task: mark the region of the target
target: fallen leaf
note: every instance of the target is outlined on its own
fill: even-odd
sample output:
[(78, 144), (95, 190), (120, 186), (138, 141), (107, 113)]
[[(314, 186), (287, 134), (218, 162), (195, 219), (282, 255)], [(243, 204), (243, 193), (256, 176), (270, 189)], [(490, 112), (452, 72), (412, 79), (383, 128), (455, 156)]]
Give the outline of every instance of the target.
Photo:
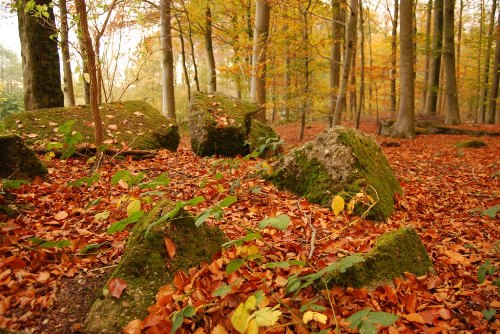
[(120, 298), (124, 289), (128, 286), (127, 285), (126, 281), (120, 278), (114, 278), (109, 281), (108, 286), (110, 293), (113, 297)]
[(423, 318), (420, 314), (416, 313), (412, 313), (405, 315), (401, 315), (401, 317), (402, 317), (409, 321), (418, 323), (423, 324), (425, 324), (425, 322)]
[(123, 328), (123, 334), (141, 334), (142, 328), (142, 320), (138, 319), (135, 319), (131, 321)]
[(68, 217), (68, 213), (65, 211), (59, 211), (58, 213), (54, 215), (54, 218), (57, 220), (62, 220)]
[(168, 238), (164, 238), (165, 245), (167, 249), (168, 254), (170, 258), (174, 258), (174, 257), (176, 253), (176, 247), (173, 241)]

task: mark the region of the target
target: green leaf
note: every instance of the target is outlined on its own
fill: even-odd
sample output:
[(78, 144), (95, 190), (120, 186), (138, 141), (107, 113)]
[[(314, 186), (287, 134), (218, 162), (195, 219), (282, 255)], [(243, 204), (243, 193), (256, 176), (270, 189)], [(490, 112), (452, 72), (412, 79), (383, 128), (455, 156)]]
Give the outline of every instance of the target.
[(232, 259), (228, 264), (226, 268), (226, 272), (228, 275), (236, 271), (244, 264), (244, 260), (242, 259)]
[(262, 188), (263, 187), (257, 186), (255, 187), (254, 187), (249, 191), (253, 194), (259, 194), (261, 192)]
[(61, 157), (62, 160), (67, 159), (73, 155), (76, 151), (76, 147), (73, 145), (72, 145), (62, 152)]
[(170, 182), (170, 180), (167, 173), (165, 172), (148, 182), (145, 183), (141, 183), (138, 185), (140, 189), (155, 189), (159, 186), (168, 186)]
[(390, 313), (384, 312), (369, 312), (367, 321), (372, 322), (370, 323), (377, 324), (383, 326), (389, 326), (391, 325), (398, 320), (399, 316)]
[(69, 240), (49, 241), (36, 237), (32, 237), (34, 238), (29, 239), (33, 244), (41, 248), (62, 248), (67, 247), (72, 245), (72, 244)]
[(198, 196), (189, 200), (184, 203), (184, 206), (194, 206), (204, 201), (205, 200), (203, 196)]
[(111, 184), (113, 185), (117, 185), (121, 179), (128, 183), (132, 176), (130, 171), (126, 170), (120, 170), (122, 171), (118, 171), (112, 176), (111, 180)]
[(223, 175), (221, 172), (219, 172), (215, 174), (213, 178), (216, 180), (220, 180), (223, 179), (224, 176)]
[(49, 142), (46, 146), (47, 150), (60, 149), (61, 149), (65, 146), (62, 143), (58, 142)]
[(276, 217), (267, 218), (259, 222), (259, 228), (263, 229), (264, 228), (269, 226), (281, 230), (286, 230), (290, 224), (291, 221), (289, 216), (284, 214), (282, 214)]
[(486, 309), (482, 311), (484, 318), (489, 321), (496, 315), (496, 309)]
[(483, 211), (481, 215), (485, 215), (492, 219), (494, 219), (496, 215), (500, 209), (500, 204), (498, 204), (494, 206), (487, 209)]
[(378, 332), (377, 328), (371, 323), (367, 321), (361, 321), (361, 325), (359, 327), (359, 333), (362, 334), (377, 334)]
[(218, 207), (223, 208), (228, 207), (236, 202), (237, 202), (237, 198), (234, 196), (229, 196), (223, 199), (223, 200), (219, 202), (217, 206), (220, 206)]
[(212, 296), (218, 297), (219, 296), (223, 297), (224, 296), (231, 292), (232, 288), (231, 285), (228, 285), (224, 283), (216, 289), (212, 294)]
[(354, 329), (359, 328), (359, 327), (361, 324), (362, 319), (366, 317), (372, 310), (370, 308), (366, 308), (366, 309), (361, 310), (353, 314), (349, 317), (347, 319), (348, 322), (350, 323), (349, 328)]
[(195, 226), (198, 227), (206, 221), (211, 214), (211, 212), (209, 211), (205, 211), (196, 218), (195, 222)]
[(58, 127), (58, 132), (67, 135), (71, 133), (71, 128), (74, 124), (77, 121), (73, 120), (70, 120), (66, 122)]
[(287, 260), (289, 261), (275, 262), (270, 262), (265, 264), (266, 267), (269, 268), (273, 269), (274, 268), (283, 268), (287, 269), (291, 266), (295, 265), (300, 266), (305, 266), (306, 264), (305, 262), (296, 260)]
[(12, 180), (2, 179), (2, 182), (1, 182), (3, 190), (14, 189), (18, 189), (24, 184), (29, 184), (30, 182), (26, 180)]
[(130, 224), (135, 223), (140, 220), (140, 218), (144, 215), (144, 211), (138, 211), (136, 212), (135, 212), (130, 216), (117, 222), (113, 224), (108, 228), (106, 232), (107, 234), (111, 234), (117, 232), (122, 231)]
[(485, 281), (487, 273), (488, 274), (493, 275), (495, 271), (495, 267), (493, 266), (491, 266), (490, 260), (486, 260), (485, 263), (478, 268), (478, 281), (479, 283), (483, 283)]
[(89, 187), (95, 183), (100, 179), (100, 174), (96, 173), (95, 173), (90, 176), (83, 177), (74, 181), (70, 182), (68, 182), (68, 185), (74, 187), (80, 187), (84, 184), (86, 184), (88, 188)]
[(206, 178), (203, 178), (201, 182), (199, 184), (199, 188), (203, 189), (206, 185), (208, 181), (209, 180), (205, 177)]
[(100, 202), (102, 198), (100, 197), (97, 198), (89, 202), (85, 207), (86, 210), (91, 207), (96, 205)]
[(90, 252), (91, 251), (96, 250), (101, 247), (107, 244), (109, 244), (109, 241), (105, 241), (101, 243), (93, 243), (86, 246), (81, 249), (80, 252), (82, 254), (86, 254)]
[(134, 199), (136, 200), (132, 200), (127, 206), (127, 216), (129, 217), (134, 213), (140, 211), (141, 211), (141, 201), (138, 199)]

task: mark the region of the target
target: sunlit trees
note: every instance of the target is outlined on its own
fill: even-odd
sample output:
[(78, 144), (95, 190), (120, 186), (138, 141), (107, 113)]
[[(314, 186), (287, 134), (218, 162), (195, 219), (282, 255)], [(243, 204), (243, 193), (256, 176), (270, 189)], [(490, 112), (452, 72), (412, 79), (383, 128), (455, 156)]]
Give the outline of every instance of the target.
[(162, 64), (162, 94), (163, 102), (162, 113), (168, 118), (174, 120), (176, 119), (175, 107), (174, 84), (173, 55), (172, 47), (171, 24), (171, 0), (161, 0), (160, 5), (161, 29)]
[(446, 86), (445, 90), (447, 102), (446, 115), (446, 124), (460, 124), (460, 118), (458, 100), (458, 93), (456, 81), (455, 53), (454, 30), (454, 8), (455, 0), (444, 0), (444, 23), (443, 27), (444, 39), (443, 56), (445, 64)]

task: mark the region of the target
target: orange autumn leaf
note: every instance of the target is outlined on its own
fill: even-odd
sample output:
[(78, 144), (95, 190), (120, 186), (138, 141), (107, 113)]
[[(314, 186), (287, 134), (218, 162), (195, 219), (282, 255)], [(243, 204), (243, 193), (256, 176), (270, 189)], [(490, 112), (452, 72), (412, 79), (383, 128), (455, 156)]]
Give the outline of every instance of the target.
[(174, 257), (176, 253), (176, 247), (173, 241), (168, 238), (164, 238), (164, 240), (167, 251), (170, 258), (174, 258)]
[(54, 218), (59, 221), (60, 220), (62, 220), (68, 217), (68, 213), (65, 211), (60, 211), (54, 215)]
[(113, 297), (120, 298), (124, 289), (127, 287), (127, 282), (124, 280), (120, 278), (114, 278), (109, 281), (108, 286), (110, 293)]
[(425, 322), (423, 318), (420, 314), (416, 313), (412, 313), (405, 315), (401, 315), (401, 317), (402, 317), (409, 321), (418, 323), (423, 324), (425, 324)]

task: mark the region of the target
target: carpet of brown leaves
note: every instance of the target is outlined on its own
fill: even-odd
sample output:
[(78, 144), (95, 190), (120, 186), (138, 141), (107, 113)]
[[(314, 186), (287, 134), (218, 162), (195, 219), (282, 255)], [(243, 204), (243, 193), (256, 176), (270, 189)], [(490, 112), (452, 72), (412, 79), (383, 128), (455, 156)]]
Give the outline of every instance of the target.
[[(114, 160), (106, 162), (100, 170), (101, 179), (92, 186), (70, 187), (67, 183), (90, 174), (85, 159), (53, 160), (49, 162), (49, 177), (13, 191), (17, 205), (28, 210), (14, 218), (0, 216), (0, 327), (15, 330), (30, 330), (37, 333), (56, 333), (56, 321), (47, 319), (48, 312), (61, 306), (57, 297), (63, 280), (103, 267), (114, 265), (123, 250), (128, 231), (108, 235), (104, 233), (110, 224), (125, 217), (129, 198), (140, 198), (142, 190), (122, 184), (111, 186), (110, 179), (117, 170), (144, 171), (150, 179), (166, 171), (171, 179), (170, 185), (161, 189), (166, 196), (176, 201), (203, 195), (207, 201), (188, 209), (196, 214), (227, 196), (232, 187), (238, 202), (227, 209), (222, 220), (206, 222), (221, 228), (232, 239), (241, 238), (262, 219), (283, 213), (291, 217), (292, 223), (286, 232), (268, 228), (259, 231), (264, 239), (246, 243), (244, 248), (229, 247), (214, 257), (212, 262), (176, 275), (173, 285), (162, 289), (148, 316), (135, 323), (146, 333), (169, 333), (171, 313), (189, 305), (197, 307), (197, 315), (185, 320), (181, 332), (208, 333), (216, 327), (218, 333), (233, 332), (229, 317), (239, 304), (258, 290), (263, 290), (271, 306), (279, 303), (283, 313), (277, 326), (265, 329), (269, 333), (306, 333), (326, 329), (348, 331), (345, 318), (366, 307), (399, 315), (396, 325), (382, 330), (391, 333), (442, 333), (459, 331), (481, 333), (500, 331), (500, 315), (487, 322), (481, 312), (485, 309), (500, 309), (499, 293), (490, 278), (479, 285), (476, 270), (488, 259), (495, 263), (499, 258), (500, 227), (497, 220), (480, 215), (483, 210), (500, 203), (500, 141), (494, 137), (481, 137), (487, 147), (474, 149), (458, 149), (455, 144), (469, 136), (427, 135), (411, 140), (376, 138), (380, 142), (387, 141), (400, 143), (400, 147), (382, 147), (404, 189), (404, 195), (397, 199), (396, 211), (387, 223), (378, 224), (368, 221), (360, 221), (337, 233), (356, 217), (335, 217), (329, 210), (309, 203), (287, 192), (280, 191), (254, 175), (260, 161), (241, 161), (233, 168), (218, 164), (216, 158), (198, 158), (185, 148), (173, 153), (162, 150), (156, 158), (142, 161)], [(294, 273), (307, 273), (325, 266), (346, 254), (369, 251), (380, 234), (404, 226), (414, 226), (434, 261), (435, 273), (420, 278), (410, 274), (373, 290), (336, 288), (319, 292), (310, 287), (293, 296), (284, 293), (287, 278)], [(326, 308), (322, 313), (328, 316), (327, 324), (312, 322), (304, 326), (300, 307), (311, 301)], [(256, 252), (263, 256), (259, 261), (249, 261), (236, 272), (226, 275), (225, 269), (230, 260)], [(36, 247), (28, 240), (33, 237), (49, 240), (70, 240), (72, 245), (61, 249)], [(266, 269), (265, 262), (292, 260), (306, 260), (308, 267)], [(289, 145), (297, 144), (298, 127), (289, 125), (277, 128)], [(325, 124), (314, 123), (306, 130), (306, 139), (312, 139)], [(92, 243), (102, 244), (97, 253), (81, 255), (79, 250)], [(314, 256), (307, 259), (311, 245), (311, 223), (317, 231)], [(230, 292), (214, 298), (213, 293), (223, 284), (231, 285)], [(78, 332), (83, 315), (68, 327)], [(97, 219), (95, 215), (106, 210), (110, 212), (108, 219)], [(369, 124), (364, 129), (373, 133), (375, 127)], [(100, 202), (92, 206), (87, 205), (98, 197)], [(151, 204), (143, 204), (143, 210), (150, 208)], [(220, 172), (224, 177), (215, 177)]]

